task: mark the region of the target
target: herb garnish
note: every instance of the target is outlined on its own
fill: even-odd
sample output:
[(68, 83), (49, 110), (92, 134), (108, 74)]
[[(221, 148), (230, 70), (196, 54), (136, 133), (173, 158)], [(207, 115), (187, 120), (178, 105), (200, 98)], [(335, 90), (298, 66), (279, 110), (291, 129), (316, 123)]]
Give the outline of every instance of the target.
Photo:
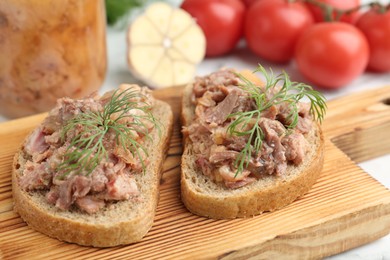
[(243, 83), (239, 86), (255, 101), (256, 109), (249, 111), (240, 111), (229, 115), (230, 118), (233, 118), (233, 122), (229, 125), (227, 130), (228, 134), (238, 136), (249, 136), (247, 143), (236, 159), (234, 165), (237, 169), (236, 175), (243, 172), (244, 169), (248, 167), (252, 154), (258, 154), (262, 146), (264, 138), (264, 134), (259, 124), (261, 117), (261, 113), (274, 105), (285, 103), (287, 104), (290, 112), (287, 121), (289, 122), (286, 129), (292, 129), (297, 126), (299, 117), (298, 110), (298, 102), (305, 97), (310, 100), (310, 113), (314, 119), (320, 122), (323, 120), (326, 110), (326, 105), (324, 96), (319, 92), (314, 90), (311, 86), (301, 83), (291, 81), (287, 73), (283, 72), (275, 77), (271, 69), (269, 73), (260, 65), (253, 73), (259, 72), (262, 73), (266, 80), (264, 88), (257, 86), (252, 82), (240, 74), (237, 74), (240, 79)]
[[(113, 132), (115, 136), (114, 141), (125, 151), (129, 151), (134, 157), (137, 156), (141, 162), (143, 171), (145, 171), (145, 165), (141, 155), (141, 149), (147, 156), (148, 154), (144, 146), (137, 142), (137, 138), (136, 133), (150, 139), (148, 126), (143, 122), (148, 122), (152, 123), (154, 127), (159, 127), (158, 122), (153, 115), (151, 111), (151, 105), (145, 101), (146, 97), (136, 89), (129, 88), (122, 91), (116, 90), (110, 99), (104, 106), (102, 111), (90, 111), (78, 114), (67, 122), (61, 133), (61, 138), (64, 143), (68, 132), (77, 131), (74, 129), (81, 129), (81, 131), (76, 133), (71, 139), (64, 156), (64, 161), (59, 164), (57, 169), (61, 174), (62, 178), (71, 173), (89, 175), (100, 163), (103, 158), (107, 159), (108, 155), (107, 151), (104, 145), (104, 139), (107, 133)], [(132, 109), (134, 113), (128, 114)], [(134, 111), (138, 109), (141, 113)]]
[(139, 0), (105, 0), (106, 14), (107, 18), (107, 22), (109, 25), (113, 25), (122, 17), (132, 9), (136, 8), (141, 6), (143, 1)]

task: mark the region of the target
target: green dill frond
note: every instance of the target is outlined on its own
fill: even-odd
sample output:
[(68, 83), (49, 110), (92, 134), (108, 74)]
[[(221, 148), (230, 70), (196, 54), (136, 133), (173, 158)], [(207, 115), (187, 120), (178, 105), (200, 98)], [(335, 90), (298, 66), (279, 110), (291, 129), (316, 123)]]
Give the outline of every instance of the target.
[(136, 89), (130, 88), (123, 91), (116, 90), (108, 101), (104, 106), (102, 111), (90, 111), (83, 113), (77, 115), (66, 123), (61, 133), (61, 138), (64, 143), (68, 134), (74, 134), (67, 149), (62, 162), (58, 165), (57, 169), (62, 178), (70, 174), (90, 175), (103, 159), (108, 159), (108, 153), (104, 145), (105, 137), (109, 132), (114, 134), (115, 137), (113, 141), (125, 151), (130, 151), (133, 157), (138, 158), (141, 163), (144, 172), (146, 167), (141, 154), (141, 150), (148, 157), (148, 152), (142, 144), (137, 141), (137, 134), (148, 140), (151, 140), (146, 122), (150, 123), (161, 135), (160, 123), (154, 116), (151, 111), (151, 105), (145, 101), (146, 97)]
[(299, 119), (299, 109), (298, 105), (300, 101), (306, 97), (310, 102), (310, 113), (315, 120), (322, 122), (327, 108), (324, 96), (319, 92), (314, 90), (311, 86), (301, 83), (291, 81), (287, 73), (283, 71), (280, 75), (274, 76), (273, 71), (267, 72), (263, 66), (259, 65), (253, 73), (261, 73), (265, 79), (265, 87), (259, 87), (239, 73), (236, 74), (242, 82), (240, 86), (244, 91), (248, 93), (250, 98), (254, 100), (256, 105), (254, 110), (248, 111), (239, 111), (228, 116), (234, 120), (227, 128), (227, 134), (238, 136), (248, 136), (248, 140), (244, 148), (240, 153), (235, 162), (235, 166), (237, 169), (236, 175), (242, 172), (248, 165), (253, 154), (258, 154), (262, 146), (264, 138), (264, 134), (259, 124), (261, 117), (261, 113), (273, 106), (284, 103), (289, 107), (289, 114), (287, 118), (288, 123), (286, 126), (288, 131), (296, 127)]

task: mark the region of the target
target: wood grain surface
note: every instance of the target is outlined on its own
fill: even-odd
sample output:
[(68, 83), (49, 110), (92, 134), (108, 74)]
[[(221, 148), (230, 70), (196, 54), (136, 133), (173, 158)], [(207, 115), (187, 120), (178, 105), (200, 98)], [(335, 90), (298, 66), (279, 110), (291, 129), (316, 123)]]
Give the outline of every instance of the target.
[(170, 103), (175, 113), (175, 126), (161, 182), (160, 199), (153, 227), (141, 242), (136, 244), (111, 248), (94, 248), (65, 243), (41, 234), (29, 228), (13, 210), (11, 187), (11, 162), (14, 154), (25, 136), (43, 119), (44, 114), (7, 122), (0, 125), (0, 259), (111, 259), (115, 258), (132, 259), (245, 259), (252, 257), (259, 259), (317, 259), (350, 249), (380, 238), (390, 232), (390, 191), (359, 168), (353, 160), (358, 162), (381, 155), (390, 153), (390, 87), (358, 94), (329, 102), (329, 110), (323, 126), (326, 139), (325, 164), (320, 178), (309, 193), (283, 209), (251, 218), (230, 220), (212, 220), (190, 214), (181, 203), (179, 182), (180, 174), (180, 157), (182, 153), (179, 116), (181, 88), (177, 87), (156, 91), (156, 96)]

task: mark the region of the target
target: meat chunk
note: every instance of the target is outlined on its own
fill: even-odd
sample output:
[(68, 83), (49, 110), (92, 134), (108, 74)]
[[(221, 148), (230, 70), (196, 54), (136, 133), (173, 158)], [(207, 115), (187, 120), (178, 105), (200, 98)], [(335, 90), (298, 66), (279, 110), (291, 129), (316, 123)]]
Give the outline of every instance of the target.
[(51, 190), (45, 195), (47, 196), (45, 196), (48, 203), (51, 204), (55, 205), (57, 200), (58, 200), (59, 196), (59, 191), (58, 186), (53, 186), (49, 189)]
[[(296, 128), (297, 131), (304, 134), (309, 132), (312, 127), (312, 119), (310, 113), (310, 103), (298, 103), (298, 122)], [(286, 104), (282, 103), (284, 104), (279, 105), (279, 111), (276, 117), (282, 124), (287, 126), (287, 125), (291, 124), (291, 121), (289, 117), (291, 112), (291, 108)]]
[(298, 131), (303, 134), (305, 134), (309, 132), (311, 130), (312, 126), (312, 120), (308, 118), (299, 117), (298, 119), (298, 123), (296, 129)]
[(121, 200), (128, 199), (133, 196), (139, 195), (139, 191), (136, 183), (134, 179), (127, 174), (123, 173), (124, 174), (117, 175), (116, 178), (107, 183), (107, 192), (105, 198), (107, 200)]
[(92, 196), (87, 196), (80, 198), (76, 199), (75, 203), (80, 209), (90, 214), (96, 213), (97, 212), (102, 208), (105, 206), (105, 202), (103, 200), (96, 198)]
[(44, 189), (48, 188), (51, 182), (52, 176), (48, 173), (46, 169), (45, 164), (28, 161), (27, 161), (25, 165), (25, 170), (24, 168), (23, 174), (19, 180), (20, 185), (23, 190), (29, 191), (39, 189)]
[(203, 156), (198, 156), (198, 157), (195, 162), (198, 167), (199, 167), (201, 171), (204, 175), (211, 176), (213, 169), (213, 167), (207, 158)]
[(275, 120), (278, 113), (279, 112), (278, 108), (279, 107), (274, 105), (265, 110), (261, 113), (261, 117), (266, 118), (267, 118)]
[(103, 169), (105, 173), (105, 176), (110, 180), (114, 179), (118, 176), (116, 175), (121, 175), (126, 167), (126, 165), (122, 160), (118, 158), (116, 162), (112, 162), (104, 164)]
[(72, 186), (73, 195), (76, 199), (77, 198), (83, 197), (87, 195), (91, 188), (91, 179), (87, 177), (83, 176), (75, 176), (73, 179), (73, 188)]
[(68, 180), (61, 183), (58, 188), (58, 198), (55, 204), (55, 206), (59, 208), (60, 209), (65, 210), (69, 209), (69, 208), (73, 202), (72, 197), (72, 182)]
[(59, 186), (59, 189), (58, 198), (56, 202), (56, 206), (61, 209), (64, 210), (69, 209), (69, 208), (77, 198), (80, 198), (86, 196), (90, 190), (91, 186), (91, 180), (88, 178), (84, 176), (80, 176), (76, 175), (76, 176), (68, 178), (67, 180), (62, 182)]
[(45, 141), (47, 144), (57, 146), (59, 144), (60, 140), (60, 134), (58, 131), (53, 133), (49, 135), (46, 135), (45, 137)]
[(221, 70), (204, 77), (197, 77), (194, 82), (193, 93), (196, 98), (202, 97), (207, 90), (213, 92), (213, 98), (216, 102), (220, 102), (226, 95), (228, 91), (227, 87), (238, 86), (239, 82), (239, 78), (235, 74), (233, 70)]
[(217, 164), (222, 162), (227, 161), (235, 160), (239, 153), (240, 152), (229, 150), (227, 150), (225, 146), (219, 145), (220, 146), (213, 145), (210, 150), (210, 152), (209, 161), (214, 164)]
[(248, 111), (252, 110), (256, 108), (256, 106), (255, 102), (251, 99), (249, 98), (248, 94), (242, 92), (242, 90), (241, 89), (237, 102), (237, 106), (233, 109), (232, 113), (238, 112), (241, 111)]
[(219, 175), (220, 175), (225, 182), (235, 182), (244, 180), (250, 173), (248, 170), (244, 170), (243, 172), (239, 173), (236, 172), (236, 170), (232, 170), (230, 166), (228, 165), (224, 165), (218, 168), (218, 170)]
[(259, 124), (263, 131), (265, 135), (265, 139), (270, 146), (273, 147), (273, 144), (279, 140), (280, 140), (281, 136), (286, 132), (286, 128), (283, 125), (283, 124), (276, 120), (272, 120), (267, 118), (262, 118), (259, 123)]
[(99, 166), (92, 172), (91, 177), (91, 191), (94, 192), (100, 192), (105, 190), (106, 184), (108, 182), (108, 178), (106, 177), (104, 167), (101, 167)]
[(226, 181), (225, 183), (226, 187), (233, 189), (236, 189), (242, 187), (251, 183), (255, 181), (256, 181), (256, 179), (251, 177), (247, 177), (242, 180), (233, 182), (230, 182)]
[(286, 153), (285, 153), (287, 161), (292, 161), (295, 165), (299, 165), (303, 160), (305, 156), (306, 148), (306, 144), (307, 142), (303, 135), (299, 133), (294, 133), (290, 135), (289, 135), (284, 138), (283, 137), (282, 143), (286, 148)]
[(240, 136), (232, 135), (234, 136), (229, 136), (226, 141), (226, 147), (230, 150), (239, 151), (239, 152), (243, 150), (245, 147), (246, 146), (248, 137), (244, 136)]
[(206, 134), (211, 132), (207, 126), (208, 125), (203, 124), (199, 122), (197, 123), (191, 124), (190, 126), (186, 127), (184, 127), (182, 131), (184, 135), (191, 136), (191, 138), (195, 136), (198, 137), (198, 135), (201, 135)]
[(25, 146), (25, 149), (27, 153), (33, 156), (34, 154), (38, 154), (42, 153), (48, 149), (49, 147), (45, 140), (45, 136), (41, 128), (36, 128), (38, 129), (35, 129), (29, 138)]
[(53, 149), (47, 149), (47, 150), (41, 153), (34, 153), (32, 156), (32, 161), (38, 163), (39, 163), (43, 162), (47, 160), (47, 158), (51, 158), (50, 157), (53, 153)]
[(198, 104), (199, 104), (205, 107), (212, 107), (216, 105), (216, 101), (214, 100), (213, 99), (213, 92), (209, 91), (206, 91), (201, 98), (198, 99)]
[(232, 112), (235, 106), (238, 99), (238, 95), (237, 91), (231, 91), (226, 97), (224, 100), (219, 103), (214, 107), (208, 109), (205, 113), (205, 121), (209, 123), (213, 122), (219, 124), (223, 123)]
[(197, 77), (194, 84), (193, 89), (193, 93), (196, 98), (203, 96), (203, 94), (207, 91), (206, 86), (202, 78), (198, 77)]
[(201, 154), (207, 156), (209, 155), (209, 151), (210, 147), (213, 143), (212, 139), (209, 137), (211, 134), (207, 127), (206, 128), (204, 124), (198, 123), (200, 124), (194, 124), (190, 126), (185, 130), (184, 129), (184, 134), (188, 133), (190, 138), (193, 143), (193, 149), (197, 154)]
[(285, 150), (286, 148), (282, 145), (281, 140), (286, 130), (282, 124), (278, 121), (269, 119), (264, 119), (259, 123), (265, 135), (265, 140), (269, 147), (273, 148), (272, 157), (273, 155), (273, 163), (275, 167), (276, 174), (280, 175), (285, 173), (287, 166), (285, 154)]
[(218, 85), (231, 86), (237, 86), (239, 83), (239, 79), (235, 74), (233, 70), (225, 69), (224, 70), (220, 70), (215, 72), (215, 73), (210, 74), (209, 76), (205, 78), (206, 80), (207, 85), (213, 85), (220, 86)]
[(301, 102), (303, 103), (298, 103), (298, 112), (299, 116), (303, 117), (304, 118), (310, 117), (310, 112), (311, 104), (309, 103), (305, 103)]

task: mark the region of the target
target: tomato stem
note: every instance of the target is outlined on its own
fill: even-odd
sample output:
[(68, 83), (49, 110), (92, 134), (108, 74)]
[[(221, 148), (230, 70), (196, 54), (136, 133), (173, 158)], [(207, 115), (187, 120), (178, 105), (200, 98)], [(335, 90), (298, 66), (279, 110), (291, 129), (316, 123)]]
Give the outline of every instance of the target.
[[(336, 11), (337, 14), (336, 18), (338, 18), (339, 14), (338, 10), (329, 5), (325, 5), (324, 12), (324, 20), (328, 22), (330, 22), (334, 21), (333, 15), (333, 11)], [(336, 20), (337, 22), (337, 19)]]
[[(345, 10), (337, 8), (335, 8), (328, 4), (321, 2), (317, 0), (301, 0), (304, 2), (312, 4), (320, 8), (321, 9), (324, 16), (324, 20), (329, 22), (334, 21), (339, 21), (343, 15), (347, 14), (347, 15), (358, 11), (363, 8), (369, 7), (375, 10), (379, 13), (383, 14), (384, 13), (388, 10), (390, 9), (390, 4), (384, 5), (379, 2), (380, 1), (376, 1), (369, 3), (363, 4), (359, 6), (349, 9)], [(335, 13), (334, 17), (333, 13)]]
[(334, 20), (333, 19), (332, 14), (334, 10), (337, 11), (337, 9), (332, 7), (332, 6), (322, 2), (320, 2), (316, 0), (303, 0), (303, 2), (309, 3), (314, 5), (318, 7), (322, 10), (322, 14), (324, 15), (324, 21), (330, 22)]
[(389, 11), (390, 4), (386, 5), (386, 6), (378, 2), (372, 2), (374, 3), (370, 3), (370, 8), (380, 14), (384, 14), (388, 9)]

